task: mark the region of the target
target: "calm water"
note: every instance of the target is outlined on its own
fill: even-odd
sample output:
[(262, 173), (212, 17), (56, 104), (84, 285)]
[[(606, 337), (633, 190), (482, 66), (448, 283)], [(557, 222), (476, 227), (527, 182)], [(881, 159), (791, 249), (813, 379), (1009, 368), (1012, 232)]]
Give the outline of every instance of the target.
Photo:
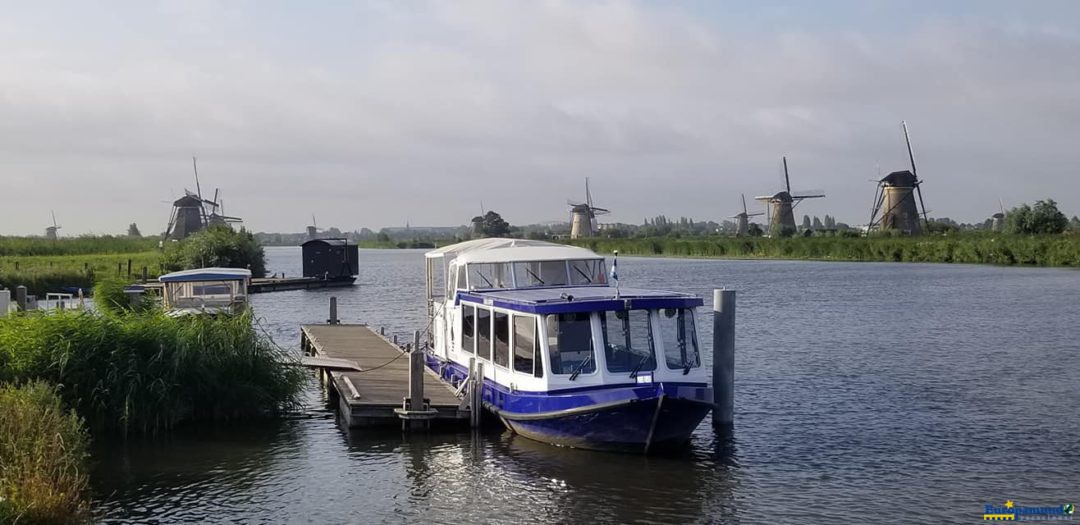
[[(306, 413), (282, 422), (211, 429), (186, 429), (159, 440), (99, 444), (94, 482), (104, 523), (124, 523), (637, 522), (980, 522), (982, 505), (1013, 499), (1023, 506), (1080, 503), (1080, 342), (1080, 272), (1067, 270), (935, 265), (691, 260), (626, 258), (619, 262), (623, 285), (692, 291), (706, 297), (702, 341), (710, 341), (708, 313), (713, 287), (737, 288), (736, 429), (730, 440), (716, 437), (707, 423), (699, 428), (687, 453), (676, 457), (646, 457), (557, 449), (505, 433), (408, 435), (341, 430), (313, 385)], [(255, 309), (280, 345), (296, 348), (299, 324), (325, 322), (329, 296), (338, 295), (343, 321), (383, 326), (404, 336), (423, 324), (423, 262), (419, 251), (362, 251), (359, 286), (348, 290), (286, 292), (253, 296)], [(299, 248), (268, 249), (270, 271), (299, 275)]]

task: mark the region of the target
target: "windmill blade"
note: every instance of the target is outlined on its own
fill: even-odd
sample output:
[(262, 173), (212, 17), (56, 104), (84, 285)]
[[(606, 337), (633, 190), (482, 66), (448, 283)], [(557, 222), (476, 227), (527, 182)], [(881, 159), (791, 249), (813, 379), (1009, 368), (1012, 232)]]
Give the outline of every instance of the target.
[(742, 200), (743, 210), (743, 214), (747, 214), (747, 207), (746, 203), (745, 194), (741, 194)]
[(589, 208), (591, 209), (594, 214), (598, 213), (603, 214), (610, 213), (610, 210), (602, 208), (594, 207)]
[(907, 126), (905, 121), (901, 122), (910, 162), (911, 166), (911, 171), (914, 176), (918, 180), (916, 166), (914, 158), (913, 151)]
[(763, 212), (757, 212), (755, 213), (750, 213), (746, 214), (748, 218), (749, 217), (751, 217), (762, 216), (766, 214)]
[(51, 211), (52, 223), (54, 228), (58, 228), (55, 216), (55, 213), (52, 209)]
[(819, 190), (815, 189), (815, 190), (802, 191), (791, 195), (792, 199), (818, 198), (825, 197), (825, 193), (823, 190)]
[(1001, 212), (1003, 215), (1005, 214), (1004, 209), (1003, 203), (1001, 199), (999, 197), (999, 208)]
[(786, 190), (790, 195), (791, 191), (788, 169), (788, 166), (786, 156), (783, 156), (783, 167), (785, 183)]
[(587, 206), (591, 209), (593, 208), (593, 203), (589, 186), (589, 178), (587, 177), (585, 178), (586, 192), (586, 202)]
[(568, 205), (573, 206), (586, 206), (586, 203), (576, 202), (575, 200), (571, 199), (567, 199), (566, 201)]
[(928, 213), (925, 206), (921, 192), (921, 183), (916, 181), (915, 189), (918, 195), (920, 207), (921, 207), (923, 211), (923, 215), (924, 227), (926, 231), (929, 231)]

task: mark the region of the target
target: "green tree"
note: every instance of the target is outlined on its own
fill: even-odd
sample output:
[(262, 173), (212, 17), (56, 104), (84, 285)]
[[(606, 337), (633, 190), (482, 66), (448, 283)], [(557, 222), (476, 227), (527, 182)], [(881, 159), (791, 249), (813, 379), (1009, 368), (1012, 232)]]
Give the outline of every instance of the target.
[(811, 229), (811, 220), (809, 216), (805, 214), (802, 220), (802, 229), (807, 230)]
[(485, 237), (499, 237), (504, 236), (510, 233), (510, 225), (496, 211), (488, 211), (482, 218), (482, 223), (480, 224), (481, 232)]
[(1080, 217), (1073, 216), (1069, 223), (1069, 230), (1073, 232), (1080, 232)]
[(251, 233), (243, 229), (236, 231), (226, 225), (216, 225), (197, 233), (181, 241), (167, 244), (163, 258), (165, 267), (172, 271), (208, 267), (246, 268), (251, 270), (253, 277), (265, 277), (266, 271), (264, 250)]
[(1005, 228), (1008, 233), (1033, 235), (1042, 234), (1061, 234), (1069, 224), (1067, 217), (1057, 209), (1056, 202), (1051, 199), (1037, 201), (1033, 208), (1025, 204), (1011, 210), (1005, 217)]
[(749, 223), (747, 230), (747, 235), (754, 237), (761, 237), (764, 233), (764, 231), (759, 224), (755, 223)]

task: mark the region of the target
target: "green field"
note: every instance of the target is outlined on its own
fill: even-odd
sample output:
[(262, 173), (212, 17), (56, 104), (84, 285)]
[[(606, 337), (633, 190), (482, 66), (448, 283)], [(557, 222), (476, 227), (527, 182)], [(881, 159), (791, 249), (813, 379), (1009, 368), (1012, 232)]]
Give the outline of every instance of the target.
[(146, 266), (150, 277), (157, 277), (161, 272), (161, 253), (155, 250), (130, 253), (68, 255), (36, 255), (30, 256), (18, 255), (0, 256), (0, 287), (11, 289), (19, 285), (27, 285), (28, 293), (42, 296), (48, 292), (57, 292), (67, 287), (91, 288), (96, 280), (105, 277), (128, 277), (128, 264), (130, 260), (132, 278), (141, 277), (142, 268)]
[(757, 238), (712, 237), (615, 239), (577, 239), (569, 243), (589, 248), (601, 254), (610, 254), (615, 250), (628, 255), (762, 259), (785, 259), (959, 263), (1048, 266), (1080, 266), (1080, 235), (1055, 235), (1033, 236), (980, 233), (907, 237), (902, 236)]

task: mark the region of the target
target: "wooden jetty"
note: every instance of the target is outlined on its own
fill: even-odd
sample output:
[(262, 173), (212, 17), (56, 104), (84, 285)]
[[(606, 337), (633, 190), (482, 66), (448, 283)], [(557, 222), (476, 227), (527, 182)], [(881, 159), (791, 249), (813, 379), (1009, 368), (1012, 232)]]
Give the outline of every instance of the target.
[[(467, 396), (461, 397), (423, 364), (423, 352), (409, 353), (365, 325), (336, 324), (336, 309), (332, 305), (331, 325), (301, 325), (301, 348), (305, 356), (305, 365), (318, 369), (321, 380), (338, 400), (339, 412), (349, 427), (360, 427), (399, 424), (403, 426), (427, 426), (431, 423), (470, 422), (470, 413)], [(421, 383), (423, 403), (411, 404), (411, 397)], [(423, 380), (410, 381), (410, 374)]]
[(261, 293), (292, 290), (331, 288), (351, 286), (355, 283), (355, 277), (344, 277), (328, 279), (323, 279), (315, 277), (298, 277), (296, 278), (256, 278), (252, 280), (248, 288), (250, 293)]

